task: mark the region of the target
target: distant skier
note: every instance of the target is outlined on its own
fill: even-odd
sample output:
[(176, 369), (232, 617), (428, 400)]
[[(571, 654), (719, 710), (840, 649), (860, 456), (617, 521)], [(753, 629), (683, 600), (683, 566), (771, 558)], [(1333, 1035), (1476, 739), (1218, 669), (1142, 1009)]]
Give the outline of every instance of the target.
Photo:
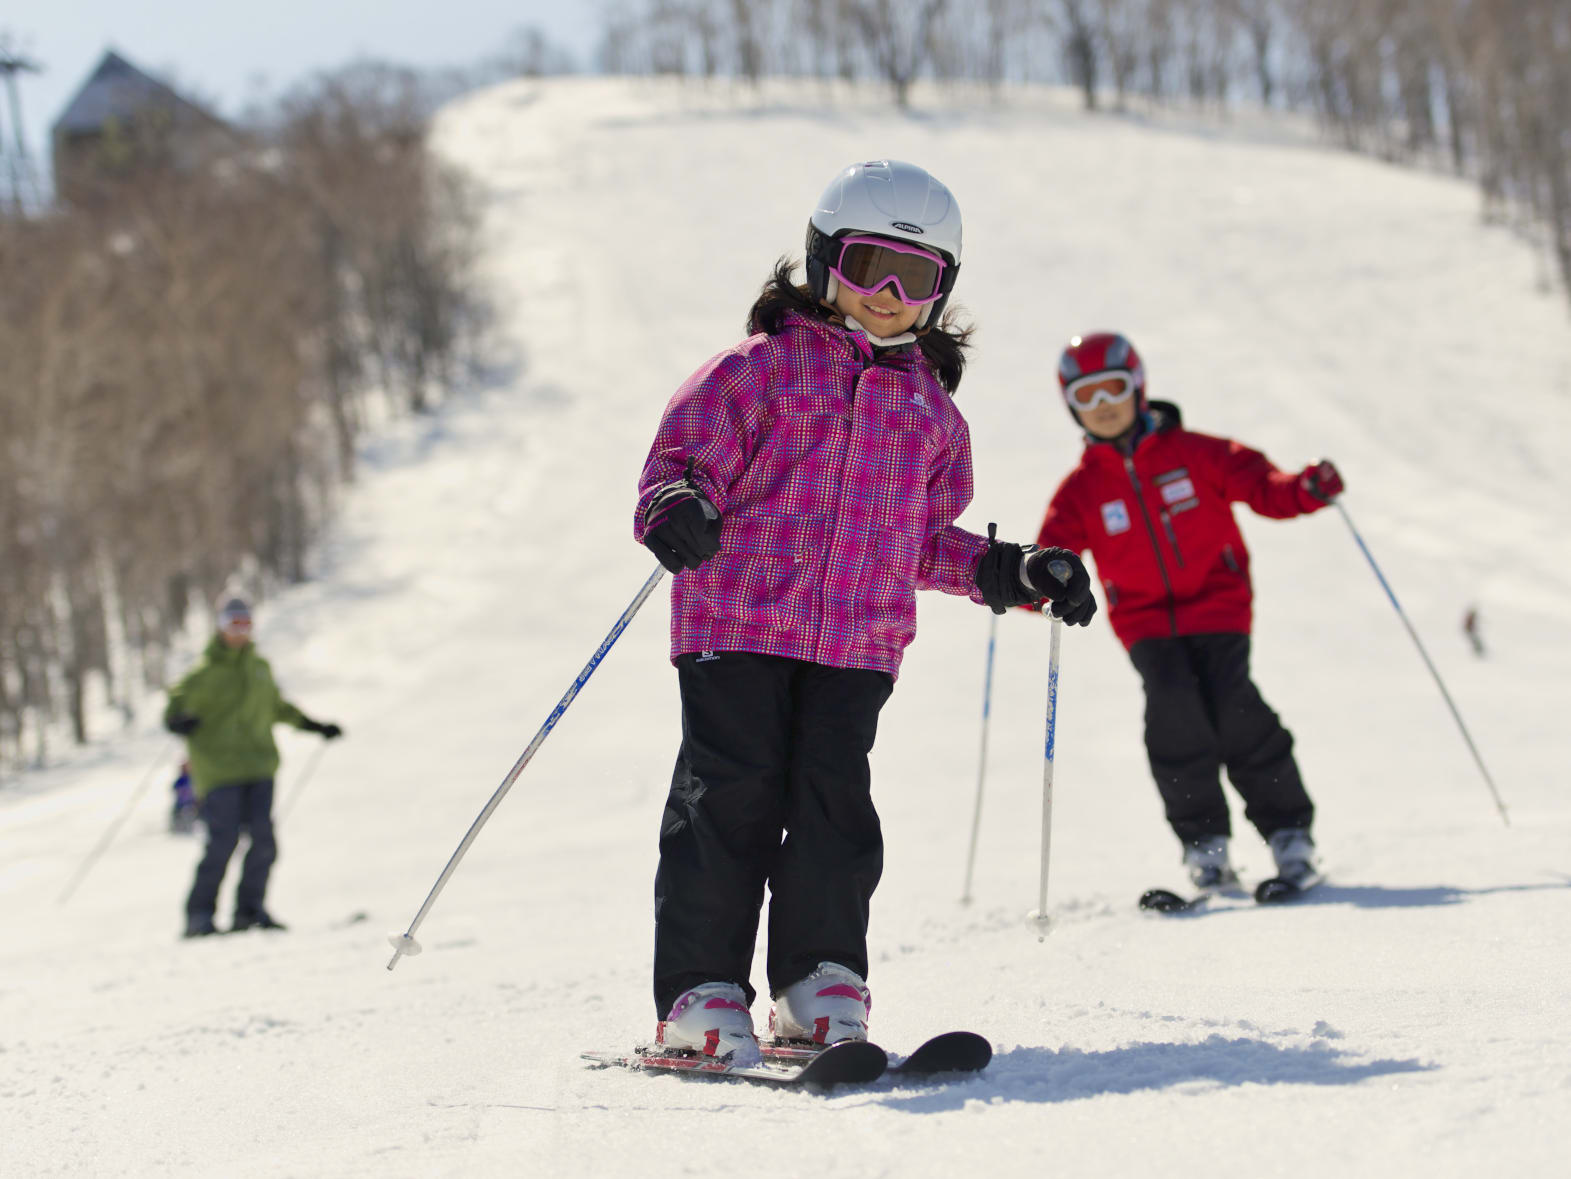
[[(969, 333), (943, 316), (961, 259), (961, 211), (947, 188), (920, 168), (894, 160), (851, 165), (834, 178), (808, 220), (805, 286), (794, 283), (791, 262), (781, 258), (747, 317), (748, 338), (706, 362), (669, 401), (640, 478), (634, 533), (673, 572), (671, 644), (682, 704), (683, 734), (663, 819), (655, 891), (654, 987), (660, 1043), (741, 1063), (758, 1059), (749, 976), (766, 884), (770, 893), (767, 975), (774, 1002), (769, 1028), (777, 1038), (827, 1042), (867, 1038), (868, 907), (883, 866), (882, 836), (870, 789), (868, 754), (916, 621), (915, 590), (937, 588), (1002, 610), (1046, 598), (1067, 622), (1084, 625), (1096, 610), (1086, 572), (1074, 553), (987, 541), (952, 524), (973, 496), (969, 429), (953, 402)], [(1064, 583), (1047, 572), (1054, 557), (1069, 567)]]
[(1474, 606), (1469, 606), (1465, 613), (1463, 623), (1463, 630), (1475, 655), (1480, 658), (1485, 658), (1486, 650), (1482, 637), (1478, 609)]
[(170, 818), (170, 832), (177, 834), (189, 834), (193, 831), (198, 815), (198, 808), (190, 773), (189, 761), (182, 761), (178, 774), (171, 787), (174, 795)]
[(1144, 730), (1149, 763), (1193, 885), (1208, 891), (1237, 881), (1229, 856), (1230, 814), (1218, 777), (1222, 766), (1246, 804), (1245, 815), (1270, 845), (1279, 877), (1306, 886), (1320, 879), (1311, 828), (1315, 812), (1292, 752), (1293, 738), (1254, 686), (1249, 670), (1252, 599), (1248, 554), (1230, 505), (1243, 502), (1263, 517), (1288, 518), (1322, 509), (1344, 488), (1334, 464), (1321, 460), (1294, 475), (1280, 471), (1262, 454), (1235, 441), (1184, 430), (1176, 405), (1147, 400), (1144, 365), (1128, 339), (1115, 333), (1097, 333), (1072, 339), (1061, 355), (1057, 379), (1071, 415), (1086, 435), (1080, 463), (1056, 489), (1039, 531), (1038, 544), (1092, 552), (1105, 593), (1110, 623), (1143, 680), (1145, 696)]
[(271, 727), (284, 722), (332, 741), (343, 733), (339, 725), (313, 721), (280, 695), (269, 665), (252, 644), (252, 616), (245, 601), (231, 597), (219, 609), (218, 628), (197, 665), (170, 690), (164, 725), (172, 732), (186, 738), (193, 785), (207, 833), (206, 846), (187, 900), (185, 938), (215, 934), (214, 916), (219, 888), (242, 829), (249, 833), (249, 847), (243, 861), (231, 930), (285, 928), (265, 909), (264, 896), (276, 849), (271, 813), (274, 777), (280, 762)]

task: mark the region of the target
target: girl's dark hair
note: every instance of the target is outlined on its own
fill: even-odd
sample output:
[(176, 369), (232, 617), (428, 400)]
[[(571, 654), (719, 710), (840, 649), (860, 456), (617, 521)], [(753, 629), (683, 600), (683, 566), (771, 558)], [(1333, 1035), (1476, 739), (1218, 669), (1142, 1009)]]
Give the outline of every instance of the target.
[[(786, 313), (791, 312), (828, 321), (835, 313), (832, 309), (821, 303), (807, 286), (793, 281), (794, 264), (789, 257), (781, 256), (748, 314), (746, 329), (749, 334), (763, 332), (773, 335), (782, 330)], [(953, 311), (946, 311), (940, 322), (920, 331), (917, 337), (918, 345), (940, 384), (953, 396), (958, 388), (966, 360), (965, 353), (975, 326), (960, 323)]]

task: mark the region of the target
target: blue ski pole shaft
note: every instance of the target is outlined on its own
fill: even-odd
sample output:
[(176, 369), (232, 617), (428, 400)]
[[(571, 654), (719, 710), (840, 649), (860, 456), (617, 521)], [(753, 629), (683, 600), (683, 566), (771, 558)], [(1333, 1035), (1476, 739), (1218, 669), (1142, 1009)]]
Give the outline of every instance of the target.
[(402, 955), (419, 953), (420, 945), (413, 937), (475, 838), (566, 710), (665, 574), (665, 566), (657, 566), (620, 617), (488, 801), (461, 841), (404, 934), (389, 936), (395, 952), (386, 969), (392, 971)]
[(1496, 807), (1505, 825), (1510, 825), (1507, 809), (1459, 712), (1436, 668), (1390, 586), (1339, 497), (1332, 501), (1337, 508), (1414, 644), (1435, 682), (1492, 796)]
[(1048, 929), (1047, 900), (1051, 841), (1055, 751), (1056, 715), (1058, 688), (1060, 640), (1062, 628), (1061, 620), (1053, 617), (1051, 628), (1043, 788), (1041, 854), (1038, 904), (1035, 917), (1040, 941)]
[(991, 691), (998, 624), (998, 615), (994, 613), (991, 617), (986, 657), (979, 761), (973, 819), (963, 892), (962, 903), (969, 903), (972, 899), (971, 890), (982, 808), (987, 756)]

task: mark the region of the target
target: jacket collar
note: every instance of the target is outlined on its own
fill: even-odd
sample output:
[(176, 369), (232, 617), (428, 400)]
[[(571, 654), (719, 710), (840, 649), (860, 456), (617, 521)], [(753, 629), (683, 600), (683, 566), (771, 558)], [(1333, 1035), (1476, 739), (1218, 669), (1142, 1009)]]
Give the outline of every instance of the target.
[(890, 346), (872, 348), (871, 357), (868, 351), (872, 341), (861, 328), (851, 328), (838, 320), (828, 320), (794, 311), (788, 311), (783, 319), (787, 325), (802, 327), (814, 333), (850, 357), (864, 364), (871, 360), (883, 364), (900, 367), (909, 367), (922, 357), (913, 335), (909, 341)]
[(221, 633), (214, 633), (207, 646), (206, 652), (210, 660), (236, 661), (242, 658), (255, 649), (254, 642), (249, 640), (239, 648), (231, 648), (224, 639)]

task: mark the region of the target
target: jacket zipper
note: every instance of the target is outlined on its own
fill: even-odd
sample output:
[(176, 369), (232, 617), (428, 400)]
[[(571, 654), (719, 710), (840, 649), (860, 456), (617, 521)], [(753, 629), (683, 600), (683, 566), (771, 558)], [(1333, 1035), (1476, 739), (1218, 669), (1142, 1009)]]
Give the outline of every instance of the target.
[(1171, 632), (1175, 638), (1178, 634), (1175, 600), (1171, 580), (1161, 553), (1159, 540), (1143, 497), (1143, 487), (1136, 473), (1133, 456), (1124, 456), (1124, 464), (1134, 490), (1136, 500), (1140, 507), (1142, 517), (1156, 557), (1166, 593)]
[(1177, 541), (1175, 532), (1172, 524), (1170, 512), (1165, 509), (1160, 513), (1160, 518), (1175, 556), (1176, 563), (1179, 568), (1184, 568), (1184, 561)]
[[(849, 395), (850, 411), (847, 423), (845, 445), (838, 472), (837, 485), (843, 491), (856, 422), (857, 391), (860, 380), (874, 363), (874, 357), (861, 353), (854, 341), (850, 341), (853, 355), (858, 360), (859, 365), (850, 383)], [(827, 616), (827, 599), (828, 579), (827, 575), (821, 580), (819, 596), (819, 632), (815, 647), (817, 654), (821, 657), (825, 629), (823, 621)], [(838, 535), (838, 530), (841, 519), (837, 497), (836, 513), (826, 540), (826, 553), (833, 551)]]

